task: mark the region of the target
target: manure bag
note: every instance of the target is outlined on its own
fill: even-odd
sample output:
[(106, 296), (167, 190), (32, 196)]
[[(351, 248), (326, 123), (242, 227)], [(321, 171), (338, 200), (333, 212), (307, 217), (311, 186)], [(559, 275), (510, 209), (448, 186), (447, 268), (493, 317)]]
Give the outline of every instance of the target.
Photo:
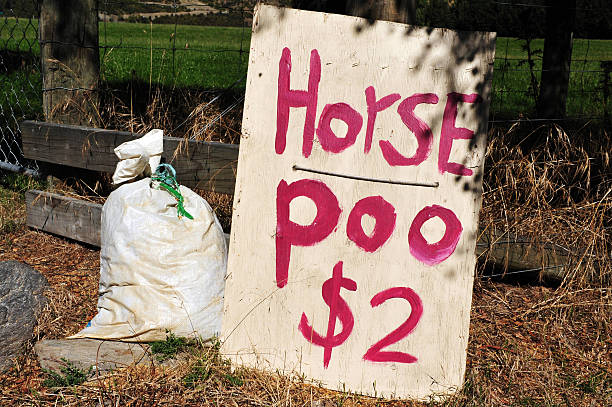
[[(188, 188), (177, 184), (171, 167), (161, 163), (152, 177), (123, 185), (110, 194), (102, 210), (99, 298), (97, 315), (79, 333), (69, 338), (90, 338), (144, 342), (166, 339), (168, 330), (178, 336), (195, 336), (206, 340), (220, 333), (227, 258), (227, 248), (222, 228), (212, 209), (205, 200)], [(139, 166), (139, 172), (143, 168), (142, 161), (131, 157), (132, 162)], [(153, 155), (143, 151), (143, 157)], [(120, 170), (125, 174), (126, 168)]]

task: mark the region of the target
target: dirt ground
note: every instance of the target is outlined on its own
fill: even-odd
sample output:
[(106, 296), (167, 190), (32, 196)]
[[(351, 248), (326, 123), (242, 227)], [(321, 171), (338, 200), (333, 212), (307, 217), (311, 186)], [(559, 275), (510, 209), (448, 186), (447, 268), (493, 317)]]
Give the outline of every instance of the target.
[[(612, 340), (610, 324), (612, 317), (610, 289), (587, 288), (571, 290), (532, 284), (477, 278), (474, 289), (465, 387), (456, 396), (445, 402), (416, 403), (405, 401), (383, 400), (326, 390), (297, 376), (291, 377), (270, 373), (243, 371), (239, 382), (225, 380), (224, 362), (217, 367), (221, 373), (208, 375), (196, 386), (185, 386), (184, 378), (199, 356), (188, 356), (186, 361), (174, 368), (162, 369), (151, 366), (118, 372), (109, 380), (95, 379), (73, 388), (45, 388), (42, 383), (47, 376), (41, 369), (30, 346), (8, 374), (0, 376), (0, 405), (200, 405), (299, 406), (393, 406), (416, 405), (474, 406), (612, 406)], [(62, 338), (78, 331), (95, 314), (99, 271), (99, 250), (60, 238), (29, 230), (22, 223), (0, 233), (0, 260), (16, 260), (28, 263), (46, 276), (51, 287), (48, 293), (49, 303), (42, 314), (31, 345), (41, 338)], [(19, 194), (14, 194), (15, 214), (24, 215), (23, 202)]]

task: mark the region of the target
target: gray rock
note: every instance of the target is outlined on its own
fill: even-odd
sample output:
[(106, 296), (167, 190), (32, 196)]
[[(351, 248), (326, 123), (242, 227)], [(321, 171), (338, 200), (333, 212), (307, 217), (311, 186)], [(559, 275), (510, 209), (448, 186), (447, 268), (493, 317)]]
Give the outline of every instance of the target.
[(12, 367), (16, 358), (23, 350), (27, 342), (31, 340), (37, 317), (47, 301), (42, 293), (48, 285), (47, 279), (29, 265), (15, 261), (1, 261), (0, 266), (0, 372), (4, 372)]

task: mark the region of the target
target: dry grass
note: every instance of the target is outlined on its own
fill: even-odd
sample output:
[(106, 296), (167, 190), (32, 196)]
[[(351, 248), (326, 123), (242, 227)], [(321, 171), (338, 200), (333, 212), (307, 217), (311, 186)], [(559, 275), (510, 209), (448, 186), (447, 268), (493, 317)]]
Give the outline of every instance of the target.
[(202, 141), (216, 141), (235, 144), (239, 143), (242, 112), (241, 93), (236, 91), (228, 90), (222, 92), (185, 89), (166, 88), (160, 85), (150, 88), (145, 84), (134, 81), (126, 92), (107, 92), (102, 99), (100, 117), (103, 128), (120, 130), (143, 134), (154, 128), (163, 129), (166, 136), (183, 138), (184, 137)]
[(478, 283), (475, 290), (468, 353), (468, 392), (466, 402), (480, 401), (474, 405), (579, 406), (604, 406), (612, 403), (612, 367), (610, 358), (612, 343), (609, 330), (612, 315), (610, 291), (605, 289), (566, 290), (541, 287), (520, 287), (502, 284)]
[(214, 211), (225, 232), (229, 233), (231, 225), (233, 196), (231, 195), (196, 189), (195, 191), (206, 200)]
[[(218, 406), (425, 406), (612, 406), (612, 301), (611, 292), (612, 170), (610, 157), (612, 142), (606, 133), (573, 132), (569, 134), (558, 127), (548, 126), (527, 131), (523, 128), (492, 131), (487, 156), (481, 224), (511, 231), (541, 243), (554, 246), (572, 255), (566, 278), (560, 286), (546, 286), (532, 280), (527, 285), (508, 280), (475, 279), (465, 387), (448, 401), (423, 403), (395, 400), (385, 400), (328, 390), (297, 375), (283, 375), (246, 369), (232, 370), (219, 354), (209, 348), (193, 347), (170, 367), (148, 365), (128, 368), (73, 388), (49, 389), (41, 385), (45, 377), (31, 348), (17, 361), (13, 370), (0, 377), (0, 405), (81, 406), (213, 405)], [(13, 259), (29, 263), (43, 273), (51, 284), (49, 304), (41, 316), (32, 343), (41, 338), (61, 338), (76, 332), (94, 315), (99, 274), (99, 251), (59, 238), (28, 230), (23, 225), (24, 208), (22, 192), (5, 188), (0, 190), (9, 199), (0, 201), (0, 217), (18, 222), (18, 227), (0, 230), (0, 260)], [(156, 127), (173, 129), (181, 123), (166, 104), (166, 114), (161, 105), (136, 116), (136, 109), (117, 105), (108, 117), (116, 114), (116, 128), (140, 132)], [(199, 133), (228, 106), (196, 105), (190, 99), (181, 136)], [(201, 134), (203, 139), (228, 142), (237, 141), (239, 113), (226, 122), (218, 121)], [(231, 220), (231, 196), (198, 191), (211, 203), (226, 230)], [(69, 182), (55, 187), (65, 193), (97, 200), (108, 190), (108, 186), (84, 185)], [(157, 97), (151, 101), (159, 104), (163, 98)], [(189, 377), (199, 378), (193, 386)], [(481, 261), (480, 274), (486, 262)]]
[(0, 190), (0, 232), (2, 235), (10, 233), (18, 229), (23, 227), (25, 216), (25, 206), (21, 205), (13, 207), (13, 203), (19, 200), (20, 196), (19, 192), (9, 189), (3, 189)]
[(597, 132), (579, 131), (568, 134), (557, 126), (548, 125), (529, 132), (516, 127), (504, 132), (498, 129), (491, 133), (486, 159), (481, 225), (504, 230), (556, 249), (571, 258), (563, 284), (568, 287), (581, 288), (594, 283), (599, 287), (608, 287), (612, 281), (612, 265), (610, 258), (612, 247), (612, 140), (602, 129)]

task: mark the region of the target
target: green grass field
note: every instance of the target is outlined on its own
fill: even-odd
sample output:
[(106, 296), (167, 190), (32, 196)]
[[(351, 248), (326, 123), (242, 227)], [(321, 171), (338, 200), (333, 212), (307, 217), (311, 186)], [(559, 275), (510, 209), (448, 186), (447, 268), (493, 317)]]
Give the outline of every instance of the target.
[[(493, 80), (493, 90), (492, 113), (498, 115), (502, 118), (515, 118), (520, 115), (528, 114), (535, 109), (535, 104), (530, 69), (527, 59), (527, 52), (523, 47), (525, 41), (514, 38), (497, 38), (496, 49), (496, 56)], [(602, 61), (612, 61), (612, 40), (590, 40), (576, 39), (573, 44), (572, 61), (567, 103), (567, 110), (568, 116), (578, 116), (601, 117), (603, 113), (603, 91), (602, 84), (603, 76)], [(534, 65), (532, 70), (538, 84), (541, 74), (542, 53), (544, 46), (544, 39), (536, 39), (531, 42), (531, 49), (534, 54), (533, 60)]]
[(102, 79), (113, 82), (129, 80), (133, 75), (140, 79), (170, 86), (184, 87), (223, 88), (229, 86), (244, 75), (247, 70), (250, 30), (232, 27), (177, 26), (176, 33), (173, 25), (154, 25), (130, 23), (100, 24), (100, 45), (105, 45), (110, 48), (101, 51)]
[[(186, 87), (209, 89), (219, 89), (226, 88), (245, 75), (247, 69), (250, 32), (249, 28), (186, 26), (176, 26), (159, 24), (113, 23), (100, 23), (100, 45), (106, 47), (101, 49), (101, 79), (113, 86), (135, 80), (179, 88)], [(524, 40), (498, 37), (493, 85), (492, 118), (511, 119), (532, 114), (535, 106), (531, 75), (526, 52), (522, 47)], [(612, 40), (586, 40), (576, 39), (573, 44), (572, 71), (568, 99), (568, 115), (601, 117), (603, 113), (602, 61), (612, 61)], [(18, 50), (40, 55), (34, 23), (22, 20), (18, 21), (7, 19), (0, 28), (0, 49)], [(540, 78), (542, 39), (531, 42), (531, 49), (535, 52), (533, 69), (536, 85)]]

